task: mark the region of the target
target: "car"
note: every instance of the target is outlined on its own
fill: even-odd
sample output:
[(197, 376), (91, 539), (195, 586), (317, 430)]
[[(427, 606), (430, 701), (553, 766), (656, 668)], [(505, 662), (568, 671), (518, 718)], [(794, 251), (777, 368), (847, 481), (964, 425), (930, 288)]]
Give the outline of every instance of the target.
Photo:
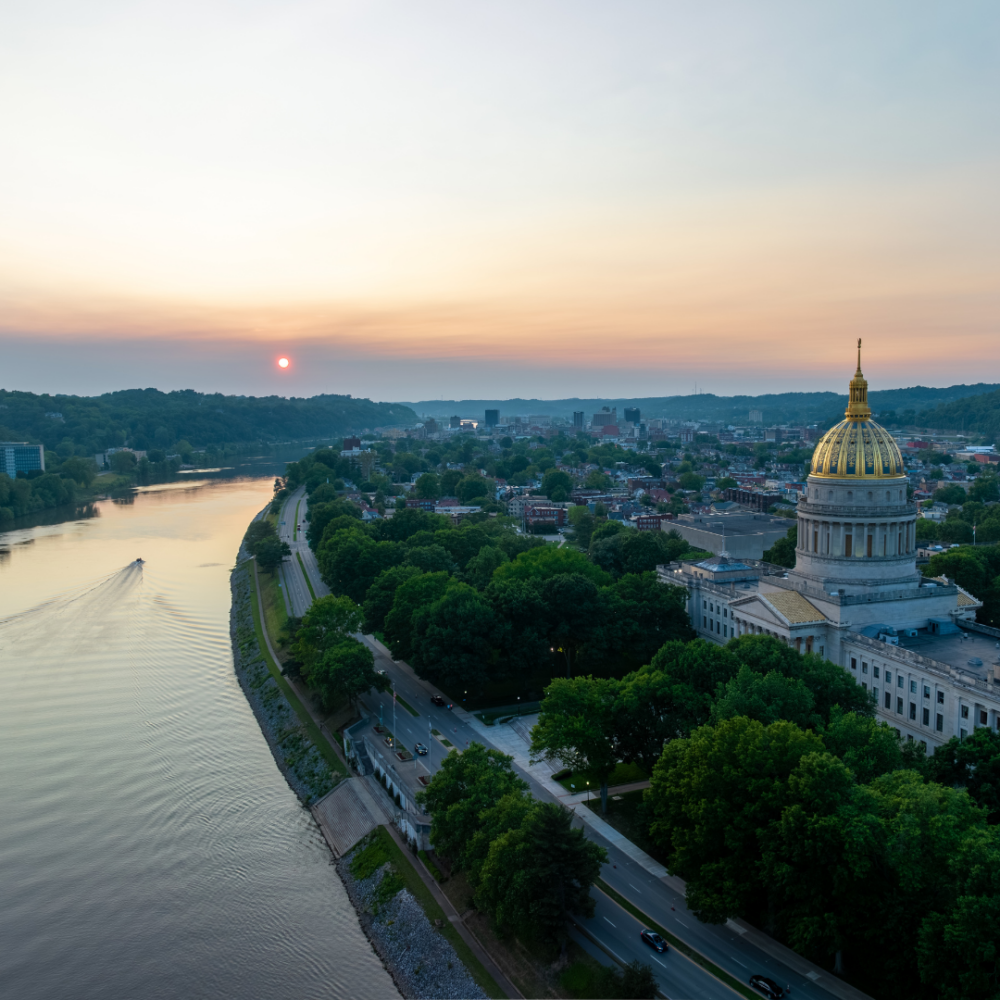
[(446, 704), (445, 700), (439, 695), (436, 694), (431, 696), (431, 700), (433, 704), (437, 706), (444, 707)]
[(760, 992), (770, 1000), (780, 1000), (785, 994), (783, 990), (770, 978), (762, 975), (752, 975), (749, 980), (749, 985)]
[(640, 933), (640, 937), (642, 941), (660, 953), (665, 953), (668, 949), (668, 944), (659, 933), (649, 929), (643, 929)]
[(419, 755), (428, 755), (428, 748), (422, 744), (416, 743), (414, 748), (416, 753)]

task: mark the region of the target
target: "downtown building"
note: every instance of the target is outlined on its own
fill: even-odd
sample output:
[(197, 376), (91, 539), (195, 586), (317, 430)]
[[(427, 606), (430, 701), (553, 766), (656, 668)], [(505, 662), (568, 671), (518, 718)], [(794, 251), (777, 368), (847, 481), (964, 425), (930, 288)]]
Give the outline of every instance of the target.
[(690, 619), (699, 636), (722, 644), (743, 634), (764, 634), (837, 663), (875, 697), (878, 720), (888, 722), (900, 735), (933, 749), (955, 735), (963, 738), (980, 725), (1000, 730), (1000, 631), (974, 622), (981, 602), (946, 578), (927, 579), (916, 570), (916, 504), (907, 499), (907, 481), (898, 444), (871, 417), (859, 353), (858, 368), (851, 382), (846, 419), (828, 431), (815, 449), (805, 494), (797, 505), (798, 533), (795, 568), (786, 572), (767, 564), (731, 556), (727, 551), (698, 563), (674, 563), (657, 568), (662, 581), (687, 587)]

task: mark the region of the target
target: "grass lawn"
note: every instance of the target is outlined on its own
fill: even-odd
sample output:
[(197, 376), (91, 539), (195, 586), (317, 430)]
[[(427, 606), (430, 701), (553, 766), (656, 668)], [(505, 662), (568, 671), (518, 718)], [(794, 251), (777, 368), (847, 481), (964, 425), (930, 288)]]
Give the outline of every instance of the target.
[(264, 661), (279, 687), (305, 728), (310, 739), (321, 753), (333, 772), (343, 776), (347, 774), (347, 768), (318, 727), (270, 655), (265, 642), (258, 605), (253, 561), (249, 561), (245, 564), (251, 590), (251, 604), (255, 630)]
[(284, 588), (279, 586), (279, 578), (277, 573), (273, 574), (258, 573), (258, 580), (261, 590), (266, 628), (272, 644), (282, 664), (287, 660), (290, 654), (279, 645), (278, 637), (288, 617), (287, 607), (285, 601)]
[(414, 866), (413, 861), (399, 846), (385, 828), (381, 826), (374, 831), (374, 835), (388, 855), (393, 866), (405, 886), (418, 901), (430, 921), (441, 920), (441, 932), (453, 947), (466, 968), (478, 984), (493, 998), (505, 998), (503, 992), (451, 923)]
[[(608, 779), (609, 787), (619, 785), (648, 780), (648, 775), (636, 764), (625, 764), (619, 763)], [(589, 779), (591, 792), (600, 793), (600, 778), (590, 770), (573, 772), (572, 776), (559, 782), (567, 790), (578, 792), (585, 791)]]
[(296, 551), (296, 557), (306, 582), (309, 591), (313, 601), (317, 599), (308, 574), (305, 567), (300, 553)]

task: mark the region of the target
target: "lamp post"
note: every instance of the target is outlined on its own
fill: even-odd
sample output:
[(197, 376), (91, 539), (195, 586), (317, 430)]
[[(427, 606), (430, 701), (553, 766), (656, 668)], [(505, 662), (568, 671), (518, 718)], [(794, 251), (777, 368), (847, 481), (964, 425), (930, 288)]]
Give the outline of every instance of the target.
[(520, 696), (518, 696), (517, 699), (517, 711), (518, 717), (520, 714), (520, 708), (519, 704), (520, 700)]
[(590, 784), (589, 780), (586, 782), (587, 786), (587, 802), (589, 805), (589, 784)]

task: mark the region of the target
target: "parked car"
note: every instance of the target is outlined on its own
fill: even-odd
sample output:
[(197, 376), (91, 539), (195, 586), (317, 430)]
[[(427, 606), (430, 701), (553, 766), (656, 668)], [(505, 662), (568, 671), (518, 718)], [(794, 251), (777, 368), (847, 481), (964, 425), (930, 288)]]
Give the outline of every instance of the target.
[(668, 949), (668, 944), (659, 933), (649, 929), (643, 929), (640, 933), (640, 937), (642, 941), (660, 953), (665, 953)]
[(770, 1000), (780, 1000), (785, 995), (783, 990), (770, 978), (762, 975), (752, 975), (749, 980), (749, 984)]
[(428, 755), (428, 748), (422, 744), (416, 743), (414, 748), (415, 752), (419, 755)]
[(431, 695), (431, 700), (433, 704), (437, 706), (444, 707), (446, 704), (445, 700), (439, 695)]

